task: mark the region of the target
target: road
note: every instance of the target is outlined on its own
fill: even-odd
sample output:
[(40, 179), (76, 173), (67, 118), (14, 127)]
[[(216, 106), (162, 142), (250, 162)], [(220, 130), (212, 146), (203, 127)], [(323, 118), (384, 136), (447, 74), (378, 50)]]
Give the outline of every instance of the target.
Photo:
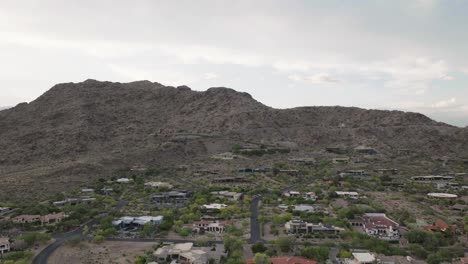
[[(79, 236), (84, 236), (82, 232), (85, 226), (90, 227), (98, 223), (102, 217), (103, 217), (109, 214), (107, 213), (95, 218), (94, 218), (83, 224), (78, 228), (70, 232), (54, 236), (55, 241), (42, 250), (38, 255), (36, 255), (31, 264), (47, 264), (47, 261), (50, 256), (55, 250), (74, 237)], [(117, 204), (112, 211), (120, 211), (128, 202), (121, 199)]]
[(262, 197), (260, 196), (256, 196), (251, 200), (250, 207), (251, 214), (250, 225), (251, 230), (250, 233), (250, 239), (248, 240), (249, 244), (253, 244), (261, 240), (261, 230), (260, 225), (258, 219), (258, 209), (259, 203)]
[(338, 250), (336, 247), (332, 247), (331, 249), (330, 247), (329, 255), (329, 259), (332, 264), (338, 264), (340, 263), (338, 259), (337, 260)]

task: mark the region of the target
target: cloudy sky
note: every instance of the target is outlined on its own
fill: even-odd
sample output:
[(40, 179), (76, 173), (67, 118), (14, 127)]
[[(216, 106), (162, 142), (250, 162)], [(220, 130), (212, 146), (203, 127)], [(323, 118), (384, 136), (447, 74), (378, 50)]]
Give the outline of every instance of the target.
[(310, 105), (338, 105), (380, 109), (395, 109), (421, 112), (437, 120), (460, 126), (468, 125), (468, 5), (468, 1), (460, 0), (384, 0), (336, 1), (332, 0), (284, 1), (234, 1), (230, 0), (162, 1), (30, 0), (1, 0), (0, 8), (0, 106), (13, 106), (20, 102), (31, 101), (55, 84), (62, 82), (76, 82), (91, 79), (125, 82), (146, 79), (168, 85), (187, 85), (196, 90), (203, 90), (215, 86), (223, 86), (250, 93), (258, 100), (270, 106), (281, 108)]

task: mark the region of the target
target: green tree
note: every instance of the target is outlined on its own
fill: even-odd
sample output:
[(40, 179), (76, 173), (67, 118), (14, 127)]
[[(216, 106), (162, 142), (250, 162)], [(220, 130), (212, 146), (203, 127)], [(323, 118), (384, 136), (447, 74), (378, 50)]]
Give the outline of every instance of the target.
[(270, 258), (266, 254), (262, 253), (256, 253), (253, 260), (254, 264), (270, 264), (271, 262)]
[(256, 254), (257, 253), (263, 253), (267, 250), (266, 246), (262, 243), (258, 242), (258, 243), (253, 244), (251, 247), (252, 252)]
[(276, 240), (275, 243), (277, 245), (281, 252), (286, 253), (290, 252), (292, 250), (295, 243), (295, 239), (292, 237), (281, 237)]

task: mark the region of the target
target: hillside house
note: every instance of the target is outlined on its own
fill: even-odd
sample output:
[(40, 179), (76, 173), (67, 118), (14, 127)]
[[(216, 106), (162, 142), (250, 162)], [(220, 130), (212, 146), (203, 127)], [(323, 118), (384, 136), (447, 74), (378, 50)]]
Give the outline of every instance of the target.
[(342, 155), (342, 154), (346, 154), (347, 152), (346, 148), (338, 147), (328, 147), (327, 146), (326, 151), (330, 153)]
[(116, 180), (117, 183), (126, 184), (130, 183), (131, 180), (128, 178), (120, 178)]
[(346, 264), (370, 264), (377, 263), (377, 260), (374, 254), (367, 252), (353, 252), (352, 254), (353, 258), (347, 259), (343, 262)]
[(223, 177), (212, 179), (211, 183), (243, 183), (248, 182), (246, 178), (241, 176), (236, 176), (238, 177)]
[(331, 234), (335, 235), (345, 230), (345, 229), (338, 227), (321, 223), (317, 224), (310, 223), (299, 220), (290, 220), (292, 221), (288, 221), (285, 225), (285, 229), (288, 233), (289, 234)]
[(379, 153), (373, 148), (365, 146), (359, 146), (354, 149), (355, 153), (363, 154), (368, 155), (374, 155)]
[(450, 227), (447, 223), (442, 220), (435, 220), (437, 221), (433, 224), (435, 225), (424, 226), (423, 228), (425, 231), (438, 232), (445, 232)]
[(85, 197), (81, 198), (70, 198), (60, 201), (53, 202), (53, 205), (58, 207), (62, 207), (66, 205), (69, 205), (74, 206), (80, 204), (89, 204), (95, 201), (96, 199), (97, 198), (89, 197)]
[(10, 247), (10, 242), (8, 238), (4, 237), (0, 237), (0, 254), (2, 254), (2, 255), (6, 253), (7, 252), (9, 252), (11, 248)]
[(389, 176), (396, 175), (400, 172), (399, 171), (398, 169), (390, 168), (386, 169), (388, 168), (383, 168), (379, 169), (375, 169), (374, 171), (381, 176)]
[(338, 197), (354, 199), (358, 199), (359, 198), (359, 194), (356, 192), (340, 191), (335, 191), (335, 193)]
[(9, 207), (0, 207), (0, 215), (4, 215), (12, 212), (13, 210), (13, 208)]
[(167, 263), (169, 258), (171, 263), (197, 264), (206, 264), (211, 256), (211, 248), (197, 248), (193, 247), (193, 243), (188, 242), (186, 243), (181, 243), (173, 244), (161, 247), (156, 250), (153, 254), (157, 259), (158, 263)]
[(363, 170), (346, 170), (344, 171), (339, 173), (339, 176), (342, 177), (346, 177), (361, 178), (365, 178), (369, 177), (369, 173), (367, 171)]
[(144, 186), (149, 187), (150, 187), (158, 189), (160, 188), (169, 189), (169, 190), (173, 188), (173, 185), (170, 184), (165, 182), (148, 182), (144, 183)]
[(39, 215), (21, 215), (17, 216), (12, 219), (13, 223), (22, 224), (26, 224), (41, 223), (41, 225), (47, 224), (53, 224), (61, 222), (65, 217), (64, 212), (59, 212), (61, 213), (49, 214), (43, 216)]
[(289, 158), (288, 161), (292, 163), (303, 165), (314, 165), (316, 162), (317, 161), (313, 158)]
[(30, 224), (38, 222), (42, 221), (41, 220), (41, 216), (39, 215), (21, 215), (14, 217), (12, 220), (13, 223), (22, 224)]
[(338, 158), (333, 158), (332, 161), (333, 164), (345, 164), (349, 163), (351, 159), (348, 157), (336, 157)]
[(85, 188), (81, 189), (81, 192), (85, 194), (92, 194), (96, 191), (94, 189), (90, 188)]
[(289, 198), (302, 198), (306, 200), (316, 201), (318, 197), (315, 192), (304, 192), (304, 193), (296, 191), (288, 191), (283, 193), (283, 196)]
[(398, 240), (400, 237), (399, 228), (400, 228), (398, 223), (389, 218), (383, 213), (367, 213), (362, 215), (359, 219), (350, 220), (349, 222), (351, 226), (360, 228), (365, 234), (372, 236), (385, 240)]
[(241, 193), (226, 191), (221, 191), (217, 192), (212, 192), (210, 193), (216, 197), (223, 199), (227, 199), (231, 201), (238, 201), (242, 199), (243, 198), (243, 194)]
[(145, 224), (160, 225), (163, 221), (163, 216), (141, 216), (137, 217), (129, 216), (124, 216), (112, 221), (112, 225), (118, 227), (122, 228), (131, 226), (138, 227), (144, 226)]
[(455, 177), (451, 176), (430, 175), (429, 175), (427, 176), (415, 176), (411, 177), (411, 180), (418, 183), (426, 183), (445, 182), (450, 182), (455, 180)]
[(193, 232), (200, 233), (206, 233), (204, 232), (212, 233), (216, 233), (220, 234), (224, 233), (227, 227), (233, 225), (233, 221), (196, 221), (191, 224), (185, 225), (185, 227), (190, 228), (191, 228)]
[(179, 207), (185, 205), (188, 201), (191, 195), (191, 193), (184, 191), (171, 191), (169, 192), (165, 192), (151, 196), (151, 202), (156, 205), (158, 206), (167, 207), (173, 207), (171, 206)]
[(283, 174), (291, 176), (298, 176), (299, 174), (299, 170), (295, 170), (291, 169), (287, 170), (288, 169), (281, 169), (283, 170), (279, 170), (278, 173), (279, 174)]
[(201, 206), (201, 208), (205, 211), (209, 213), (210, 212), (216, 212), (222, 209), (227, 207), (227, 205), (225, 204), (214, 203), (210, 204), (206, 204)]

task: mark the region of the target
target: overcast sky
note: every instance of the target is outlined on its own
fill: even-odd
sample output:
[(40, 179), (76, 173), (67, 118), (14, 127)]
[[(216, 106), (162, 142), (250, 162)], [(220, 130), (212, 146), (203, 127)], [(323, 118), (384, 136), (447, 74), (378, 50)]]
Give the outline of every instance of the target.
[(125, 1), (1, 0), (0, 5), (0, 106), (13, 106), (20, 102), (31, 101), (58, 82), (76, 82), (93, 79), (125, 82), (146, 79), (168, 85), (187, 85), (196, 90), (203, 90), (215, 86), (223, 86), (250, 93), (258, 100), (270, 106), (281, 108), (311, 105), (338, 105), (380, 109), (395, 109), (421, 112), (439, 121), (461, 126), (468, 124), (468, 0), (439, 0), (299, 1), (232, 1)]

